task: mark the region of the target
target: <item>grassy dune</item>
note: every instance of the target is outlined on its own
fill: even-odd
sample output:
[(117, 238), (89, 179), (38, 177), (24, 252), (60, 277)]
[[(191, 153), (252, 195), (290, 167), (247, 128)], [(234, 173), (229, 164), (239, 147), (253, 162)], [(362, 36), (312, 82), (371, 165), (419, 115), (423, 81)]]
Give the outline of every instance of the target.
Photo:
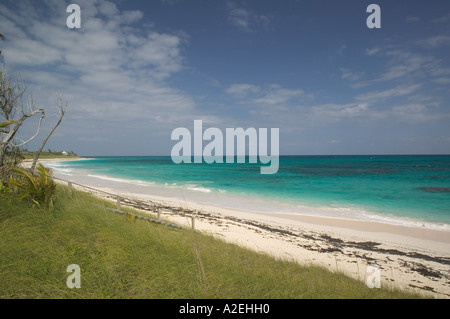
[[(57, 192), (57, 199), (53, 213), (33, 207), (0, 194), (0, 298), (404, 298), (419, 297), (407, 293), (385, 289), (368, 289), (365, 284), (338, 273), (333, 273), (319, 267), (304, 267), (292, 262), (282, 261), (238, 247), (190, 230), (177, 230), (142, 220), (130, 220), (123, 216), (105, 209), (109, 204), (90, 195), (75, 191), (70, 197), (66, 188), (59, 186)], [(65, 270), (69, 264), (78, 264), (81, 268), (81, 289), (67, 289), (66, 281), (69, 274)]]

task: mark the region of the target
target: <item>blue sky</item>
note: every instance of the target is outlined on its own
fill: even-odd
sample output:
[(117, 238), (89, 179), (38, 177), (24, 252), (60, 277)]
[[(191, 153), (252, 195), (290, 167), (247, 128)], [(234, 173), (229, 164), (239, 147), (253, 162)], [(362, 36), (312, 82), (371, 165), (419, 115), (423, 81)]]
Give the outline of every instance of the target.
[[(47, 128), (52, 127), (57, 115), (55, 92), (61, 93), (68, 105), (66, 117), (48, 144), (50, 149), (72, 150), (81, 155), (168, 155), (175, 142), (170, 140), (171, 131), (179, 126), (193, 129), (193, 120), (202, 119), (204, 127), (280, 128), (280, 154), (449, 154), (450, 147), (450, 1), (390, 1), (332, 0), (233, 1), (162, 0), (140, 1), (48, 1), (3, 1), (0, 5), (0, 31), (7, 39), (0, 44), (3, 53), (0, 59), (11, 75), (17, 75), (28, 84), (37, 106), (48, 108)], [(81, 9), (81, 28), (70, 30), (66, 25), (68, 3), (77, 3)], [(381, 29), (368, 29), (366, 7), (373, 2), (381, 7)], [(31, 133), (33, 129), (30, 124), (22, 134)], [(38, 141), (28, 148), (36, 148)]]

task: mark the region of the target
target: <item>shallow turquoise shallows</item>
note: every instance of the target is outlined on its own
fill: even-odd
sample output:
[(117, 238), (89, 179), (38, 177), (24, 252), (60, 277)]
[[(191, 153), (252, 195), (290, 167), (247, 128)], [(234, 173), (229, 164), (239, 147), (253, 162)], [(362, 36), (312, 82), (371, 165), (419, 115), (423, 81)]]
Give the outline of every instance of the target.
[(211, 195), (220, 193), (223, 199), (227, 196), (245, 197), (254, 201), (259, 199), (275, 203), (280, 203), (285, 207), (307, 207), (311, 209), (332, 208), (343, 214), (347, 212), (354, 215), (360, 212), (370, 212), (382, 218), (387, 217), (403, 218), (442, 224), (450, 224), (450, 156), (281, 156), (278, 173), (271, 175), (260, 175), (260, 163), (256, 164), (205, 164), (174, 164), (170, 157), (97, 157), (82, 161), (61, 162), (53, 167), (56, 172), (64, 173), (69, 177), (77, 172), (100, 178), (112, 178), (155, 183), (166, 187), (175, 186), (174, 191), (196, 191)]

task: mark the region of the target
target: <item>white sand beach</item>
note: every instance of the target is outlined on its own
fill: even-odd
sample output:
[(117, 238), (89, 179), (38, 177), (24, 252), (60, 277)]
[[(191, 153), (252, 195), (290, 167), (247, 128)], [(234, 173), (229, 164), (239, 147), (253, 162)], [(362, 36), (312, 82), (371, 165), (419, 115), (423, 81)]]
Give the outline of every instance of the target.
[[(191, 228), (192, 216), (195, 221), (195, 229), (228, 242), (240, 245), (261, 253), (266, 253), (278, 258), (290, 260), (306, 265), (320, 265), (332, 271), (338, 271), (365, 282), (373, 269), (379, 269), (382, 287), (410, 290), (435, 298), (450, 298), (450, 232), (422, 227), (401, 226), (376, 222), (282, 213), (269, 213), (227, 208), (182, 198), (171, 198), (143, 192), (129, 191), (117, 182), (110, 181), (106, 184), (94, 184), (91, 179), (78, 177), (75, 182), (115, 195), (108, 195), (74, 185), (74, 187), (114, 201), (117, 195), (123, 197), (122, 206), (130, 205), (137, 208), (158, 207), (163, 219)], [(61, 175), (56, 172), (54, 176), (66, 180), (71, 180), (71, 176)], [(44, 165), (54, 160), (41, 160)]]

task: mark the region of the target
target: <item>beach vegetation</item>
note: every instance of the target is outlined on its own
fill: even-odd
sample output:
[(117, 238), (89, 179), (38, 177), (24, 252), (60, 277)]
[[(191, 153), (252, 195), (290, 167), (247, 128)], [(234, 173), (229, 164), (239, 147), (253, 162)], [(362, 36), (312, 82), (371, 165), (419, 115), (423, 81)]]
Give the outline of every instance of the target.
[(51, 170), (45, 167), (40, 162), (37, 167), (37, 173), (33, 175), (31, 172), (25, 169), (15, 167), (11, 168), (11, 173), (9, 180), (9, 184), (13, 187), (13, 191), (21, 198), (30, 200), (31, 202), (40, 207), (47, 209), (52, 209), (55, 197), (56, 185), (53, 179)]

